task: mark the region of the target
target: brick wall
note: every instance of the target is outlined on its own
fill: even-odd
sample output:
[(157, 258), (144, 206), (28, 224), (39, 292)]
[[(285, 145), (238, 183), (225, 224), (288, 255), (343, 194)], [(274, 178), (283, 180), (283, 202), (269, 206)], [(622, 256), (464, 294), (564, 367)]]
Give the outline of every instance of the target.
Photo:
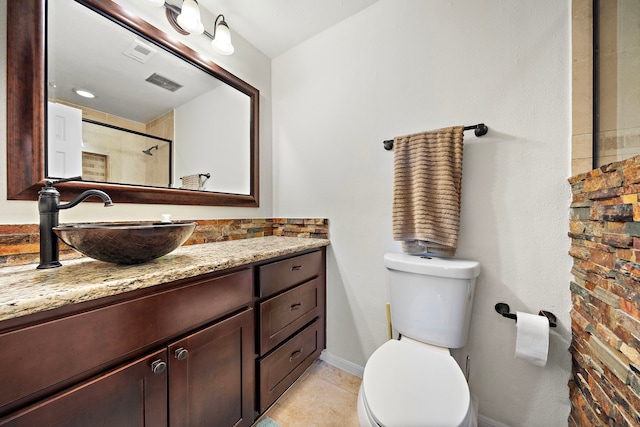
[[(284, 236), (314, 238), (328, 238), (328, 220), (313, 218), (309, 219), (299, 218), (295, 219), (285, 218), (268, 218), (264, 219), (235, 219), (195, 220), (198, 224), (192, 235), (184, 245), (198, 244), (265, 236)], [(0, 266), (17, 265), (39, 262), (39, 226), (35, 224), (27, 224), (25, 225), (0, 225)], [(82, 257), (82, 255), (61, 242), (60, 247), (60, 260)]]
[(601, 425), (640, 426), (640, 199), (640, 156), (631, 159), (614, 163), (569, 179), (573, 195), (569, 235), (572, 240), (570, 254), (574, 259), (572, 272), (575, 279), (570, 283), (573, 305), (572, 313), (572, 379), (569, 384), (572, 407), (568, 426), (596, 426)]

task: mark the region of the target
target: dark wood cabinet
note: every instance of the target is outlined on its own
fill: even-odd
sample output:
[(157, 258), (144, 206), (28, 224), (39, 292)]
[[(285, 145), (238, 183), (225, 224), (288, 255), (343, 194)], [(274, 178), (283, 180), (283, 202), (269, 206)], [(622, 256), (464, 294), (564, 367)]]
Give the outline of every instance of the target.
[(58, 426), (69, 427), (100, 426), (205, 427), (250, 426), (315, 360), (325, 346), (325, 253), (323, 249), (282, 257), (275, 260), (195, 277), (61, 308), (0, 323), (0, 422), (0, 426)]
[(166, 350), (160, 350), (64, 391), (16, 413), (0, 421), (0, 425), (8, 427), (60, 426), (73, 427), (100, 426), (117, 426), (121, 427), (158, 426), (167, 425), (167, 369), (152, 369), (154, 362), (166, 363)]
[(184, 283), (163, 285), (160, 290), (149, 289), (149, 294), (105, 304), (89, 310), (78, 307), (78, 311), (59, 317), (54, 309), (50, 319), (30, 325), (28, 316), (24, 318), (25, 327), (0, 332), (0, 366), (12, 368), (0, 369), (0, 410), (1, 415), (12, 409), (59, 391), (151, 351), (168, 342), (244, 307), (252, 307), (253, 295), (253, 269), (245, 269), (234, 273), (195, 278)]
[(0, 409), (5, 416), (0, 419), (0, 426), (167, 426), (250, 426), (253, 421), (255, 370), (253, 295), (253, 269), (246, 268), (237, 272), (199, 277), (173, 284), (163, 285), (147, 294), (106, 304), (99, 307), (74, 313), (51, 319), (0, 333), (0, 365), (14, 368), (0, 370)]
[(258, 383), (258, 410), (261, 414), (282, 395), (319, 356), (325, 346), (326, 287), (325, 272), (325, 251), (323, 249), (257, 267), (256, 286), (258, 300), (256, 306), (257, 315)]
[(224, 426), (250, 426), (253, 421), (253, 406), (254, 382), (246, 380), (254, 377), (254, 346), (253, 310), (248, 310), (231, 318), (188, 336), (169, 345), (169, 417), (171, 426), (209, 427)]
[(73, 427), (102, 426), (135, 427), (144, 426), (153, 427), (166, 425), (198, 427), (235, 426), (251, 426), (253, 419), (253, 310), (247, 310), (212, 325), (171, 344), (165, 348), (92, 379), (16, 413), (0, 422), (0, 426), (58, 426)]

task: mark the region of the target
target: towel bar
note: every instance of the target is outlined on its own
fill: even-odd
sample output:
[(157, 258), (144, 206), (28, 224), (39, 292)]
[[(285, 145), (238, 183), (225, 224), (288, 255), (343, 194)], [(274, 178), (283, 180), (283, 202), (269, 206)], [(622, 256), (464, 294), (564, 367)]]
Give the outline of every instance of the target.
[[(480, 137), (488, 133), (488, 127), (483, 123), (475, 125), (467, 126), (464, 127), (464, 131), (471, 130), (475, 130), (476, 137)], [(385, 150), (392, 150), (394, 142), (393, 140), (384, 140), (383, 143)]]

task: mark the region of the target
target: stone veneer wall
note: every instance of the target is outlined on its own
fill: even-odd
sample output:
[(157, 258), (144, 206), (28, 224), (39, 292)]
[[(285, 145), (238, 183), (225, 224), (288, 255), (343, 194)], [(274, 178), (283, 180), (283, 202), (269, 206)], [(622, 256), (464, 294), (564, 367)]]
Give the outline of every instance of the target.
[(573, 305), (572, 313), (572, 379), (569, 384), (572, 405), (569, 426), (595, 426), (599, 425), (640, 426), (640, 170), (640, 156), (623, 161), (614, 163), (569, 179), (573, 194), (569, 235), (573, 241), (569, 254), (574, 258), (573, 270), (574, 281), (570, 283)]
[[(233, 219), (195, 220), (198, 224), (192, 235), (184, 245), (198, 244), (267, 236), (284, 236), (314, 238), (328, 238), (328, 219), (307, 219), (268, 218), (264, 219)], [(39, 262), (39, 224), (9, 225), (0, 225), (0, 267), (5, 266), (35, 263)], [(60, 260), (78, 258), (83, 256), (62, 242), (60, 246)]]

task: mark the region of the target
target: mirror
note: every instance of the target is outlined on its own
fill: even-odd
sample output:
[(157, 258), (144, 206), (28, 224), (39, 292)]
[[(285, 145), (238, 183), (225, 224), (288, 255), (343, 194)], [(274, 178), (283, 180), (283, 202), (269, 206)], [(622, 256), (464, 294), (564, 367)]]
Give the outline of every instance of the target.
[[(85, 136), (85, 127), (94, 127), (93, 133), (104, 133), (102, 120), (89, 119), (92, 123), (82, 122), (82, 156), (91, 156), (99, 165), (90, 171), (92, 179), (83, 171), (83, 178), (106, 182), (72, 182), (59, 184), (65, 195), (70, 197), (88, 188), (98, 188), (108, 192), (116, 202), (245, 206), (258, 206), (258, 90), (144, 21), (126, 12), (121, 6), (108, 0), (76, 0), (81, 10), (112, 24), (126, 27), (125, 36), (143, 43), (172, 60), (180, 59), (174, 66), (186, 71), (185, 64), (193, 70), (181, 72), (190, 76), (197, 71), (210, 86), (207, 90), (201, 88), (189, 89), (199, 97), (165, 107), (165, 112), (175, 117), (173, 133), (161, 135), (150, 126), (140, 133), (141, 142), (128, 142), (126, 147), (132, 147), (119, 161), (115, 154), (107, 153), (103, 144)], [(45, 59), (44, 20), (46, 13), (44, 0), (27, 0), (8, 4), (7, 62), (8, 66), (7, 123), (8, 199), (35, 200), (47, 174), (53, 177), (62, 174), (55, 167), (56, 152), (46, 153), (45, 137), (62, 132), (56, 119), (46, 121)], [(103, 107), (93, 109), (73, 98), (61, 95), (64, 91), (64, 79), (60, 71), (52, 71), (48, 80), (56, 86), (47, 100), (83, 111), (94, 110), (121, 117), (125, 114)], [(232, 175), (205, 161), (210, 158), (229, 165), (229, 158), (246, 158), (242, 181), (241, 185), (226, 183), (223, 178)], [(237, 109), (244, 118), (225, 121), (236, 126), (225, 129), (220, 126), (215, 130), (198, 127), (218, 111)], [(147, 169), (154, 172), (152, 177), (130, 179), (114, 173), (126, 160), (128, 166), (119, 169)], [(224, 107), (212, 105), (210, 93), (223, 91), (238, 98), (225, 98)], [(215, 140), (223, 141), (214, 154), (202, 154), (203, 149), (214, 145)], [(132, 162), (134, 158), (152, 164), (148, 169)], [(128, 132), (127, 126), (115, 126), (108, 131)], [(186, 126), (178, 123), (181, 115), (191, 119)], [(185, 186), (180, 177), (197, 178)], [(242, 137), (248, 142), (242, 144), (229, 144)], [(146, 111), (149, 107), (143, 106), (133, 110)], [(211, 179), (211, 187), (207, 187), (207, 174)], [(99, 101), (108, 101), (106, 96), (99, 96)], [(140, 120), (147, 127), (148, 117)], [(241, 151), (229, 149), (240, 145)]]

